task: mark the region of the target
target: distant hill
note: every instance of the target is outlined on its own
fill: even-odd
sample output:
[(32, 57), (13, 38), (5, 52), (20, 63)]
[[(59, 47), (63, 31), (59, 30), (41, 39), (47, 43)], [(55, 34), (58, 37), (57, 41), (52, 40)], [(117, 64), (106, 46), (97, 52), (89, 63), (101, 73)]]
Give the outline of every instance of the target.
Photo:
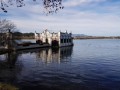
[(75, 34), (74, 36), (73, 34), (73, 39), (120, 39), (120, 36), (89, 36), (82, 34)]
[(87, 36), (89, 35), (81, 34), (72, 34), (73, 37), (80, 37)]

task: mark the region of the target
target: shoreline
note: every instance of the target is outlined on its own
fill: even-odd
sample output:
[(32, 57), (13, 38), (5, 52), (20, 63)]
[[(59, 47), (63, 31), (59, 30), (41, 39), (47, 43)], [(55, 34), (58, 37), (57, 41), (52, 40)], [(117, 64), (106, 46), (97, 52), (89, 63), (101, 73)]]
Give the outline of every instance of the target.
[[(120, 39), (120, 36), (74, 36), (73, 38), (74, 40), (79, 39)], [(21, 40), (26, 40), (24, 39), (32, 40), (36, 38), (30, 37), (23, 37), (25, 38), (21, 37), (17, 37), (16, 39)]]
[(102, 39), (100, 40), (105, 39), (112, 39), (112, 40), (116, 39), (120, 39), (120, 38), (75, 38), (72, 40), (83, 40), (96, 39)]
[(120, 37), (99, 37), (87, 36), (89, 37), (86, 36), (84, 37), (73, 37), (74, 40), (79, 39), (120, 39)]

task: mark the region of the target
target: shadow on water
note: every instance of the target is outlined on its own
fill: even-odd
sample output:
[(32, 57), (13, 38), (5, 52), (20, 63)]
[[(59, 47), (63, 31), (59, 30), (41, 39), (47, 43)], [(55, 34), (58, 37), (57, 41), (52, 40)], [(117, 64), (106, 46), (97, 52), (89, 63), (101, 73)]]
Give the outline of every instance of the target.
[(19, 72), (20, 72), (22, 68), (21, 69), (21, 65), (16, 65), (17, 60), (19, 55), (15, 52), (11, 52), (13, 53), (7, 53), (1, 56), (3, 57), (5, 58), (1, 60), (1, 57), (0, 58), (0, 90), (2, 89), (3, 90), (17, 90), (19, 89), (14, 86), (11, 85), (14, 84), (14, 80), (15, 81), (17, 77), (16, 77)]

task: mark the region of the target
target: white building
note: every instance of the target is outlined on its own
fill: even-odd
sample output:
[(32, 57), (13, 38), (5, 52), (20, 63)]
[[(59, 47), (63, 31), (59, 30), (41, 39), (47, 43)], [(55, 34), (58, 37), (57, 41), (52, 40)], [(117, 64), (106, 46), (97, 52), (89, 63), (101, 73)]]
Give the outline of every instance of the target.
[(63, 32), (53, 33), (55, 32), (51, 33), (47, 30), (45, 30), (41, 33), (36, 33), (35, 31), (35, 35), (36, 43), (42, 44), (46, 43), (50, 45), (51, 46), (60, 46), (58, 47), (67, 46), (72, 46), (73, 45), (72, 34), (73, 33), (69, 33), (66, 31), (67, 32)]

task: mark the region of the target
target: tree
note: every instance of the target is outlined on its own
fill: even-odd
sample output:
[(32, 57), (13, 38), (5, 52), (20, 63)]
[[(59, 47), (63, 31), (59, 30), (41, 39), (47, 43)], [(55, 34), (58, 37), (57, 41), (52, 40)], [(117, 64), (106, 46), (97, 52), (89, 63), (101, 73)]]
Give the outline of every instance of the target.
[(16, 28), (17, 27), (13, 24), (15, 23), (13, 23), (9, 20), (4, 19), (0, 19), (0, 33), (2, 33), (8, 31), (9, 28), (13, 33), (14, 31)]
[(16, 26), (14, 25), (15, 24), (10, 21), (5, 19), (1, 20), (3, 19), (0, 19), (0, 44), (5, 45), (3, 44), (7, 43), (8, 40), (7, 33), (12, 32), (10, 33), (14, 33), (16, 30)]
[[(56, 12), (60, 9), (61, 9), (65, 8), (62, 6), (62, 0), (41, 0), (43, 3), (44, 8), (46, 9), (47, 13), (52, 13)], [(9, 6), (14, 4), (15, 2), (17, 7), (21, 7), (25, 6), (24, 0), (0, 0), (1, 5), (0, 6), (1, 6), (0, 9), (1, 7), (2, 11), (7, 12), (6, 7), (10, 7)], [(33, 0), (34, 2), (38, 0)]]

